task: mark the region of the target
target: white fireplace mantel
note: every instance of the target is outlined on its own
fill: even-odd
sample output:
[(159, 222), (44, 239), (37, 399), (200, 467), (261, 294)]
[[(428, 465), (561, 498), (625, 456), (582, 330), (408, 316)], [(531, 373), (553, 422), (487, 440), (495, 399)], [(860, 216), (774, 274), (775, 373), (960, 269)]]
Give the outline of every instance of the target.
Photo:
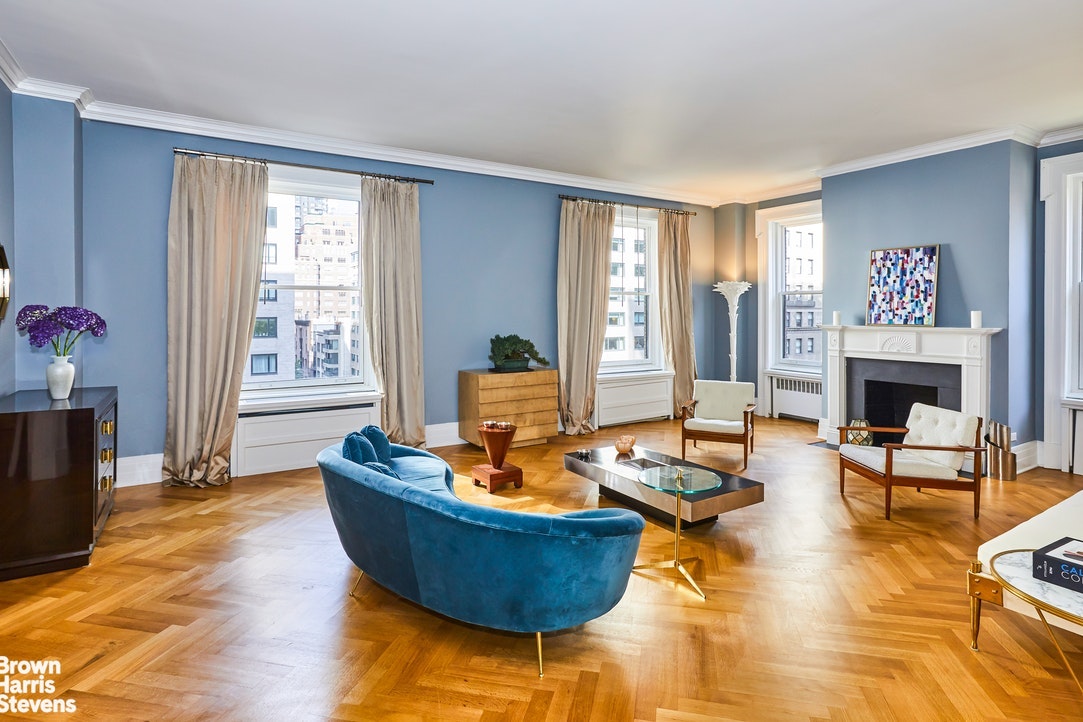
[(825, 326), (823, 330), (828, 357), (825, 394), (828, 399), (826, 425), (822, 423), (818, 434), (831, 443), (838, 443), (838, 426), (846, 424), (847, 397), (846, 360), (850, 358), (874, 359), (958, 365), (961, 372), (961, 411), (988, 420), (990, 399), (990, 355), (991, 337), (1003, 329), (997, 328), (971, 328), (904, 326)]

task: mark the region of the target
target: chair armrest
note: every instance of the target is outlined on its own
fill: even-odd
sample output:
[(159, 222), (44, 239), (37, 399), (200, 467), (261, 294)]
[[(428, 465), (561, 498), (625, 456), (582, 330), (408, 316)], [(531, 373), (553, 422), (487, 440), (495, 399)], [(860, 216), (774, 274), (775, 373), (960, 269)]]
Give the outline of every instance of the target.
[(858, 430), (874, 432), (907, 433), (910, 429), (903, 427), (891, 427), (857, 426), (839, 426), (838, 431)]
[(924, 445), (893, 443), (883, 444), (883, 448), (892, 450), (907, 449), (940, 451), (961, 452), (974, 452), (976, 453), (985, 452), (985, 447), (956, 446)]
[(693, 399), (686, 402), (680, 406), (682, 417), (684, 419), (692, 418), (694, 415), (694, 410), (698, 400)]
[(838, 427), (839, 435), (839, 445), (846, 443), (846, 432), (852, 430), (857, 430), (869, 432), (906, 433), (910, 430), (904, 427), (893, 427), (853, 426), (847, 425)]

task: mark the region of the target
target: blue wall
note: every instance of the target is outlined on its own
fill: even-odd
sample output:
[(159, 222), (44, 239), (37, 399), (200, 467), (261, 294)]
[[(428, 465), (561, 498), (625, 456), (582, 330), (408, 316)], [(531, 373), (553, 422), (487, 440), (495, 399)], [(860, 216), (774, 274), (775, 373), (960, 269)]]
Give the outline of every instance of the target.
[(826, 178), (822, 185), (825, 238), (824, 309), (841, 310), (844, 324), (864, 324), (868, 251), (879, 248), (941, 244), (941, 259), (937, 282), (936, 326), (969, 326), (969, 310), (982, 310), (984, 326), (1006, 329), (992, 338), (991, 418), (1013, 426), (1020, 443), (1036, 438), (1030, 392), (1034, 383), (1033, 331), (1035, 254), (1032, 224), (1035, 175), (1035, 149), (1011, 140)]
[[(514, 332), (534, 340), (542, 354), (556, 361), (555, 293), (560, 192), (677, 208), (680, 204), (495, 177), (329, 155), (96, 122), (83, 123), (83, 164), (84, 304), (105, 316), (110, 330), (101, 343), (81, 344), (87, 385), (118, 385), (126, 433), (121, 440), (121, 456), (161, 452), (165, 429), (166, 315), (166, 237), (174, 146), (324, 166), (432, 178), (436, 186), (420, 185), (426, 421), (429, 425), (457, 421), (457, 370), (486, 366), (491, 335)], [(696, 334), (713, 342), (712, 317), (697, 313)], [(697, 354), (701, 368), (711, 368), (709, 345)], [(703, 300), (710, 291), (700, 282), (694, 289), (694, 298)], [(698, 209), (709, 218), (710, 209)], [(713, 253), (709, 237), (706, 252)]]
[[(14, 310), (0, 327), (0, 392), (41, 387), (46, 356), (14, 336), (14, 311), (24, 303), (82, 303), (106, 316), (110, 331), (104, 339), (81, 339), (76, 358), (83, 363), (79, 383), (121, 387), (122, 456), (161, 452), (165, 420), (166, 230), (174, 146), (348, 169), (412, 175), (434, 179), (436, 186), (421, 186), (426, 423), (453, 423), (457, 417), (457, 370), (486, 366), (489, 336), (513, 331), (534, 339), (544, 355), (556, 357), (555, 281), (560, 192), (673, 207), (679, 204), (551, 185), (80, 120), (72, 104), (11, 94), (0, 85), (0, 240), (16, 262)], [(825, 309), (841, 309), (845, 323), (863, 323), (867, 254), (873, 248), (940, 242), (943, 256), (938, 283), (937, 326), (966, 326), (971, 309), (982, 309), (986, 325), (1006, 328), (994, 338), (992, 417), (1011, 424), (1023, 442), (1036, 437), (1032, 393), (1040, 387), (1040, 350), (1034, 329), (1040, 328), (1041, 236), (1035, 237), (1036, 158), (1082, 150), (1077, 143), (1039, 151), (1008, 141), (824, 179), (822, 192), (825, 226)], [(720, 378), (728, 373), (728, 322), (724, 300), (710, 288), (718, 278), (756, 278), (755, 240), (748, 238), (755, 209), (807, 200), (812, 194), (719, 210), (699, 208), (693, 223), (693, 271), (694, 327), (700, 376)], [(754, 379), (756, 368), (756, 292), (755, 287), (742, 298), (740, 379)]]
[[(11, 264), (15, 264), (16, 250), (14, 244), (14, 202), (12, 95), (4, 83), (0, 83), (0, 246), (3, 246)], [(11, 303), (4, 320), (0, 320), (0, 397), (15, 391), (15, 347), (16, 339), (14, 323), (17, 310)], [(18, 283), (17, 277), (13, 282)]]
[[(13, 116), (15, 204), (15, 236), (19, 241), (18, 285), (13, 295), (13, 304), (17, 309), (27, 304), (42, 304), (50, 306), (79, 304), (82, 300), (82, 124), (73, 104), (16, 94), (13, 99)], [(44, 369), (53, 352), (51, 345), (35, 350), (23, 338), (16, 346), (15, 382), (18, 388), (43, 387)], [(80, 348), (72, 360), (76, 367), (76, 384), (87, 385), (81, 373), (84, 357)], [(91, 345), (81, 339), (80, 346)]]

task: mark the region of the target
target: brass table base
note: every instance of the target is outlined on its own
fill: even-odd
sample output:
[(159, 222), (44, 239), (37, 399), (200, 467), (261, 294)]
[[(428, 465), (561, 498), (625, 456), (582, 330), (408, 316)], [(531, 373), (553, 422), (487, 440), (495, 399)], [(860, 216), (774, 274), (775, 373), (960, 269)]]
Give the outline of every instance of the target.
[(680, 558), (681, 523), (681, 505), (682, 495), (679, 489), (675, 492), (676, 502), (676, 507), (674, 533), (674, 558), (670, 560), (634, 565), (633, 570), (661, 568), (672, 568), (678, 571), (702, 599), (706, 601), (706, 596), (690, 575), (683, 564), (698, 561), (700, 557)]

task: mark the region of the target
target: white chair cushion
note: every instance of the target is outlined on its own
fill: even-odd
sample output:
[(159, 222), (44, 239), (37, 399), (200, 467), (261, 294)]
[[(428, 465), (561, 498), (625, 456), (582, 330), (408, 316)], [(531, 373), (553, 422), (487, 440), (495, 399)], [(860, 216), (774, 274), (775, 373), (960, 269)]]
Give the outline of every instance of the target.
[(745, 382), (734, 382), (696, 379), (694, 383), (693, 399), (697, 402), (694, 415), (699, 418), (738, 421), (742, 420), (745, 408), (755, 400), (755, 384)]
[[(912, 408), (906, 425), (909, 431), (902, 440), (904, 444), (936, 445), (943, 446), (969, 446), (974, 443), (978, 422), (977, 417), (946, 409), (915, 403)], [(910, 450), (909, 452), (958, 471), (963, 466), (964, 452), (958, 452)]]
[[(953, 480), (959, 478), (957, 470), (932, 461), (910, 450), (897, 450), (892, 454), (893, 475), (934, 479)], [(886, 472), (886, 450), (881, 447), (872, 447), (849, 444), (844, 444), (839, 447), (839, 454), (882, 474)]]
[(706, 419), (696, 417), (685, 420), (684, 425), (686, 429), (696, 431), (727, 434), (740, 434), (744, 433), (744, 425), (743, 421), (733, 421), (710, 419)]

